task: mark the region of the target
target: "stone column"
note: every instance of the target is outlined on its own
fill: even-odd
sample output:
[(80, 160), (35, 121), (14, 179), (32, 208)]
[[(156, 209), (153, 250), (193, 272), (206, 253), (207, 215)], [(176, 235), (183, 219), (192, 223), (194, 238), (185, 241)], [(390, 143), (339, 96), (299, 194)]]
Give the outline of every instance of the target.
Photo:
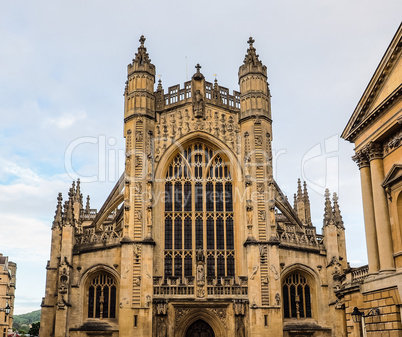
[(384, 178), (384, 171), (382, 157), (382, 146), (372, 142), (365, 147), (365, 151), (369, 157), (370, 163), (370, 168), (372, 187), (375, 219), (379, 252), (380, 272), (387, 272), (395, 270), (393, 256), (393, 248), (389, 214), (386, 194), (382, 185)]
[(362, 151), (358, 151), (352, 159), (356, 162), (360, 170), (363, 207), (364, 215), (366, 238), (367, 250), (368, 258), (369, 274), (377, 274), (379, 271), (379, 258), (377, 242), (377, 236), (375, 220), (371, 178), (370, 169), (370, 164), (367, 156)]

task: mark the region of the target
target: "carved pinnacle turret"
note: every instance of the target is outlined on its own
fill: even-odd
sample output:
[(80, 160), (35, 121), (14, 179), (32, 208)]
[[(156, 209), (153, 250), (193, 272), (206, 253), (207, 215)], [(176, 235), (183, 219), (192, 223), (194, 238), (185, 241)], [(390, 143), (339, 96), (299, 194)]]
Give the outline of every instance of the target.
[(52, 228), (53, 229), (61, 226), (62, 222), (62, 199), (62, 193), (59, 193), (57, 199), (58, 203), (56, 208), (55, 215)]
[(298, 202), (303, 201), (303, 197), (301, 185), (301, 181), (299, 177), (298, 181), (297, 196), (297, 200)]
[(138, 47), (138, 51), (135, 55), (135, 57), (132, 61), (140, 64), (148, 63), (150, 64), (151, 63), (151, 59), (150, 59), (145, 46), (144, 45), (146, 39), (142, 34), (139, 40), (139, 41), (141, 44), (139, 48)]
[(238, 76), (241, 96), (241, 119), (250, 117), (254, 118), (263, 116), (270, 121), (271, 117), (270, 96), (267, 80), (267, 68), (260, 60), (253, 45), (254, 41), (251, 37), (248, 41), (249, 45), (243, 63), (239, 68)]
[(162, 83), (161, 79), (159, 78), (158, 82), (157, 91), (162, 91), (163, 90)]
[(73, 205), (74, 192), (73, 188), (70, 188), (68, 195), (69, 195), (69, 198), (64, 207), (64, 215), (65, 213), (64, 225), (73, 225), (74, 220)]
[(86, 207), (85, 211), (88, 215), (90, 211), (90, 197), (89, 195), (87, 196)]
[(251, 36), (248, 41), (249, 47), (247, 50), (247, 53), (244, 60), (244, 64), (250, 63), (255, 66), (258, 65), (262, 66), (262, 62), (259, 60), (259, 56), (260, 55), (256, 54), (256, 50), (253, 45), (253, 44), (255, 41)]
[(333, 224), (333, 215), (331, 202), (330, 197), (330, 193), (328, 189), (326, 189), (325, 192), (325, 200), (324, 219), (324, 227), (329, 225)]
[(307, 189), (307, 185), (306, 181), (304, 181), (303, 186), (303, 197), (305, 208), (306, 218), (306, 222), (310, 225), (312, 225), (311, 220), (311, 213), (309, 197)]
[(333, 193), (333, 216), (335, 224), (338, 228), (340, 228), (344, 229), (344, 225), (340, 210), (338, 202), (338, 197), (336, 193)]

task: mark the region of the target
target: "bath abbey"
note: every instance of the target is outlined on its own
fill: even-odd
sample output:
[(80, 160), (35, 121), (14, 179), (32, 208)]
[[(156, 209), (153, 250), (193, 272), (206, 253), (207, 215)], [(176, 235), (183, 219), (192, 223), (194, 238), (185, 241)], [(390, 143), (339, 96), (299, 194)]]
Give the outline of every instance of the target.
[[(59, 194), (52, 229), (51, 253), (47, 266), (46, 294), (43, 300), (40, 335), (45, 337), (128, 336), (164, 337), (283, 336), (360, 336), (360, 324), (352, 320), (354, 306), (366, 314), (371, 307), (364, 298), (380, 287), (389, 300), (389, 307), (396, 308), (400, 303), (394, 259), (402, 259), (401, 239), (398, 246), (386, 248), (392, 238), (391, 224), (383, 219), (372, 219), (376, 236), (370, 238), (373, 251), (369, 260), (372, 268), (350, 268), (347, 262), (344, 224), (336, 195), (327, 190), (322, 202), (323, 221), (318, 232), (311, 220), (309, 194), (306, 183), (294, 181), (295, 195), (288, 198), (273, 178), (272, 155), (272, 117), (267, 68), (259, 58), (252, 37), (238, 71), (239, 91), (233, 91), (205, 78), (198, 63), (191, 79), (182, 85), (174, 85), (164, 89), (160, 80), (155, 86), (156, 69), (145, 46), (145, 38), (141, 36), (137, 54), (128, 66), (124, 97), (125, 171), (99, 210), (91, 208), (89, 197), (84, 198), (79, 180), (74, 182), (67, 195)], [(388, 181), (393, 202), (399, 205), (395, 216), (401, 215), (401, 164), (394, 167)], [(362, 290), (361, 286), (367, 279), (374, 280), (387, 274), (392, 282)], [(400, 311), (395, 309), (396, 326), (390, 328), (398, 335), (402, 334)], [(361, 131), (353, 129), (361, 122), (353, 120), (351, 142)], [(402, 150), (397, 147), (376, 154), (383, 156)], [(402, 220), (395, 217), (392, 225), (400, 230)], [(383, 210), (389, 200), (384, 191)], [(386, 240), (377, 245), (377, 237)], [(399, 97), (387, 109), (397, 104)], [(374, 180), (368, 188), (374, 188)]]

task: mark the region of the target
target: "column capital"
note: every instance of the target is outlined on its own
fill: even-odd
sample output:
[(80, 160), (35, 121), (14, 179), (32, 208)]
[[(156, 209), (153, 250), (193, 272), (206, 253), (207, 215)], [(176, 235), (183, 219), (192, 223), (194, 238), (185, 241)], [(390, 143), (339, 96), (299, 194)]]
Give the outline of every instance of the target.
[(365, 146), (363, 150), (365, 152), (369, 159), (371, 161), (375, 159), (382, 159), (383, 157), (383, 148), (382, 144), (377, 143), (373, 142), (371, 142)]
[(364, 150), (360, 150), (359, 152), (358, 150), (354, 156), (352, 156), (352, 160), (355, 161), (359, 168), (360, 169), (364, 167), (369, 167), (369, 159)]

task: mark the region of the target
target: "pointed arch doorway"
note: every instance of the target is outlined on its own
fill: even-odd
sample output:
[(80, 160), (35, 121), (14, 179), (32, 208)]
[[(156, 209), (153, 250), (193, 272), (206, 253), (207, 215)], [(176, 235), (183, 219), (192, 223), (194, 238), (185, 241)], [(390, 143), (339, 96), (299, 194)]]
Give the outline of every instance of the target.
[(186, 333), (185, 337), (215, 337), (213, 330), (209, 324), (202, 320), (197, 320), (189, 327)]

